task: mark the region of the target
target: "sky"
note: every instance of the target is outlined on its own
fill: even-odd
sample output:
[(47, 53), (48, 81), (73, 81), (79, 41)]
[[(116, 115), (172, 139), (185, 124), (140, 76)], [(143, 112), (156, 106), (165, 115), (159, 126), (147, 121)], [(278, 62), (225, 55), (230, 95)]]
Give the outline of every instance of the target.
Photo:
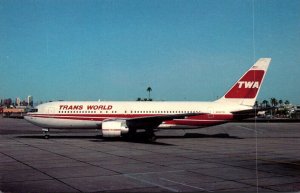
[(224, 94), (256, 60), (262, 57), (273, 58), (258, 98), (260, 100), (274, 98), (290, 101), (295, 104), (300, 104), (300, 88), (298, 83), (300, 72), (300, 0), (150, 0), (10, 0), (0, 0), (0, 98), (24, 98), (28, 95), (32, 95), (35, 101), (62, 100), (135, 100), (139, 97), (144, 98), (148, 96), (146, 89), (152, 87), (151, 97), (155, 100), (185, 101), (212, 101)]

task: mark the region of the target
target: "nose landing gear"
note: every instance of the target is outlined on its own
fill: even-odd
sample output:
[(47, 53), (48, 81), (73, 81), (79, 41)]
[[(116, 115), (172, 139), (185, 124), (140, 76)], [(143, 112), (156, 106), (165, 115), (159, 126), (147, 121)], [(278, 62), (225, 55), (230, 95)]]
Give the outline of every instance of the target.
[(42, 129), (44, 136), (45, 139), (49, 139), (50, 135), (49, 136), (50, 129), (46, 128), (44, 128)]

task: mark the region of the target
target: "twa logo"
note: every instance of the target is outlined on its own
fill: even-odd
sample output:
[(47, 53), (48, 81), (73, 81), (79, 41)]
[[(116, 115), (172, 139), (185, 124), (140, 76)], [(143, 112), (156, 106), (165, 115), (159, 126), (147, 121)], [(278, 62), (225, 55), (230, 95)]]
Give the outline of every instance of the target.
[(262, 70), (249, 70), (244, 76), (225, 94), (225, 98), (235, 98), (239, 99), (244, 98), (252, 99), (256, 97), (261, 83), (262, 83), (263, 77), (265, 72)]
[(257, 81), (239, 81), (238, 84), (238, 88), (257, 88), (258, 90), (259, 86), (259, 82)]

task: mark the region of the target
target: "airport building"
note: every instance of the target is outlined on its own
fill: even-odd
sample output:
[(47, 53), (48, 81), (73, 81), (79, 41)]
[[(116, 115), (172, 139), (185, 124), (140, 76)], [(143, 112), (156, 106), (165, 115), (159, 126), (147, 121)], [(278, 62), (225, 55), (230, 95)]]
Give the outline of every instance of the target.
[(28, 106), (33, 106), (33, 98), (30, 94), (27, 98), (27, 102)]
[(20, 106), (21, 104), (21, 99), (18, 97), (17, 96), (15, 103), (16, 106)]
[(0, 116), (4, 117), (23, 118), (23, 117), (33, 106), (33, 97), (30, 95), (23, 100), (20, 99), (20, 97), (17, 97), (14, 102), (11, 98), (5, 99), (1, 99), (0, 110)]

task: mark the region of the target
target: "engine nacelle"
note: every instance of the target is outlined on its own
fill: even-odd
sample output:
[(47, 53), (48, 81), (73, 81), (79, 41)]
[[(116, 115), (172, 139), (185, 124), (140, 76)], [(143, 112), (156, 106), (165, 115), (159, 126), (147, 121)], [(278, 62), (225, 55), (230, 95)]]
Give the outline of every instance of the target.
[(116, 120), (112, 121), (106, 121), (102, 122), (102, 133), (103, 137), (121, 137), (122, 134), (124, 134), (128, 133), (129, 129), (128, 128), (125, 120)]

